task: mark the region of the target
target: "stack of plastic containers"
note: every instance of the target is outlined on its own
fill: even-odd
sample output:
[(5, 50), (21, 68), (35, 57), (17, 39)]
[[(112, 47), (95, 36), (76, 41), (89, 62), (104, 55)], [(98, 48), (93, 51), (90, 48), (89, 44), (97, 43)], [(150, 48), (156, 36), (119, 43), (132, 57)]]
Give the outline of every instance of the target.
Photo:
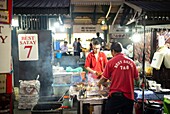
[(68, 89), (69, 91), (70, 86), (77, 82), (81, 82), (81, 78), (80, 73), (70, 72), (66, 72), (62, 71), (64, 72), (53, 72), (53, 82), (52, 86), (53, 88), (53, 92), (55, 96), (62, 96)]

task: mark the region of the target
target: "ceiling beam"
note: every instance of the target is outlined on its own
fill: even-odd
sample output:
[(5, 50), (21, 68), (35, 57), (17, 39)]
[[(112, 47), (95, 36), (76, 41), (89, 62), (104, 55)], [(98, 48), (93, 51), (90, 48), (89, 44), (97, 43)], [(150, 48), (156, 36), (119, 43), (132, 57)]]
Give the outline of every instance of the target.
[(123, 3), (119, 8), (115, 16), (114, 17), (112, 24), (113, 27), (114, 25), (116, 20), (123, 6)]
[(109, 9), (109, 5), (102, 5), (102, 10), (105, 16), (104, 17), (106, 16)]
[(95, 4), (94, 9), (92, 21), (93, 24), (95, 25), (97, 23), (96, 18), (96, 8), (97, 6)]
[[(169, 24), (170, 22), (170, 20), (166, 21), (160, 20), (153, 20), (155, 21), (151, 20), (145, 20), (145, 24), (146, 26), (153, 25), (158, 25)], [(139, 20), (138, 23), (138, 25), (143, 25), (143, 24), (142, 20)]]
[(105, 17), (107, 19), (110, 13), (112, 6), (111, 2), (110, 1), (110, 5), (107, 13)]
[(124, 3), (135, 10), (139, 13), (139, 16), (142, 12), (142, 8), (141, 8), (138, 6), (128, 2), (124, 2)]
[(128, 20), (127, 17), (129, 15), (131, 8), (129, 6), (125, 5), (124, 6), (123, 11), (123, 15), (121, 17), (120, 22), (120, 26), (126, 25), (125, 24), (126, 22), (124, 21)]
[(111, 15), (110, 13), (110, 17), (107, 21), (107, 24), (110, 25), (111, 25), (116, 15), (116, 13), (112, 13)]

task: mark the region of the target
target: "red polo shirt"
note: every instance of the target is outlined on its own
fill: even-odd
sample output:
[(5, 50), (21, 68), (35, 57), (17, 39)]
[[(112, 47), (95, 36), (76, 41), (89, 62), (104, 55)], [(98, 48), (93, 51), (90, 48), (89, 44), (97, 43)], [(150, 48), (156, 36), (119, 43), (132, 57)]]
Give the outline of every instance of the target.
[(121, 53), (120, 53), (116, 55), (116, 56), (109, 60), (105, 68), (103, 75), (106, 79), (110, 79), (111, 81), (110, 89), (109, 91), (109, 95), (110, 95), (115, 92), (123, 92), (126, 98), (127, 97), (129, 99), (134, 100), (134, 78), (137, 78), (138, 76), (138, 71), (135, 64), (134, 64), (133, 60), (130, 59), (123, 54)]
[[(94, 54), (94, 52), (90, 52), (87, 57), (85, 62), (85, 66), (83, 67), (89, 67), (94, 70), (98, 72), (103, 72), (107, 62), (108, 61), (106, 56), (105, 53), (101, 52), (100, 51), (97, 60)], [(93, 76), (93, 78), (97, 78), (97, 76)]]

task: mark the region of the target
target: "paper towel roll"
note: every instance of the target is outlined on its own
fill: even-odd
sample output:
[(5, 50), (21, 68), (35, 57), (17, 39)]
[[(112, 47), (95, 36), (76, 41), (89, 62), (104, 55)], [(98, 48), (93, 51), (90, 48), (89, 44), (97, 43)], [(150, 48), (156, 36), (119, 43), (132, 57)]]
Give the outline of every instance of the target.
[(164, 64), (166, 68), (170, 68), (170, 49), (168, 49), (164, 57)]

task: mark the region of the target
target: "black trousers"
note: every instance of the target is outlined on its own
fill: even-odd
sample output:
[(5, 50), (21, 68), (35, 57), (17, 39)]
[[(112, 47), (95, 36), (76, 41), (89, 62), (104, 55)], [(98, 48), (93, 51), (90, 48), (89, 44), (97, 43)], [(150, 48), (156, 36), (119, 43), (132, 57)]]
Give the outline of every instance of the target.
[(79, 56), (78, 52), (74, 52), (74, 56)]
[(122, 93), (113, 93), (108, 99), (106, 102), (105, 107), (105, 114), (133, 114), (133, 109), (134, 101), (126, 98)]

